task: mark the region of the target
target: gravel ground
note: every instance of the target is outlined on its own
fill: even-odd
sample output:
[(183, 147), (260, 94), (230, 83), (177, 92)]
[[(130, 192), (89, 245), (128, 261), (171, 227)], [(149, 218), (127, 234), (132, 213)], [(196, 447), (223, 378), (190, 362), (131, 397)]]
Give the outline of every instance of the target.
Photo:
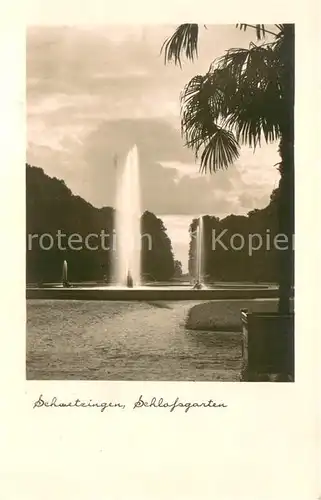
[(239, 333), (227, 333), (185, 330), (184, 323), (188, 309), (196, 303), (188, 302), (155, 303), (147, 302), (69, 301), (31, 300), (27, 302), (27, 355), (26, 360), (27, 380), (122, 380), (163, 381), (167, 380), (206, 381), (239, 381), (241, 363), (241, 346)]

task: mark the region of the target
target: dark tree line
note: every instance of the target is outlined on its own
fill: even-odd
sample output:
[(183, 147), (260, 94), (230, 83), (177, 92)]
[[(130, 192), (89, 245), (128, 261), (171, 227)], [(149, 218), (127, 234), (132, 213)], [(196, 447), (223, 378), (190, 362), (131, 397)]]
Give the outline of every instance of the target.
[[(261, 210), (256, 209), (243, 216), (230, 215), (223, 219), (209, 216), (203, 216), (204, 236), (204, 265), (203, 272), (207, 281), (238, 281), (261, 282), (277, 282), (279, 274), (278, 265), (278, 253), (284, 250), (277, 250), (284, 246), (280, 239), (276, 246), (273, 239), (278, 233), (278, 218), (277, 207), (278, 189), (273, 191), (269, 205)], [(190, 226), (189, 271), (192, 276), (196, 276), (196, 239), (195, 235), (198, 225), (198, 219), (194, 219)], [(254, 250), (253, 248), (259, 246), (261, 236), (262, 245), (260, 249)], [(252, 237), (252, 252), (250, 247)], [(232, 239), (233, 235), (237, 235)]]
[(148, 238), (143, 235), (142, 242), (142, 272), (147, 280), (151, 280), (166, 281), (172, 279), (175, 271), (174, 264), (174, 259), (171, 242), (166, 232), (166, 229), (162, 220), (149, 211), (145, 211), (142, 217), (142, 234), (151, 236)]
[[(110, 207), (96, 208), (79, 196), (75, 196), (62, 180), (48, 177), (41, 168), (26, 165), (26, 264), (26, 276), (27, 282), (56, 282), (61, 280), (63, 260), (68, 260), (68, 277), (70, 281), (110, 281), (112, 277), (112, 260), (113, 256), (112, 241), (105, 238), (105, 248), (110, 244), (111, 249), (105, 250), (98, 239), (91, 242), (91, 246), (99, 246), (96, 250), (86, 249), (84, 244), (80, 250), (72, 250), (66, 243), (68, 238), (73, 234), (79, 234), (83, 240), (91, 233), (98, 235), (103, 231), (107, 234), (112, 235), (114, 226), (114, 209)], [(142, 233), (149, 233), (150, 239), (142, 238), (142, 272), (146, 279), (165, 280), (171, 279), (174, 274), (174, 259), (171, 242), (162, 221), (150, 212), (145, 212), (142, 216)], [(38, 238), (31, 239), (31, 235), (41, 235), (48, 234), (53, 236), (54, 244), (51, 249), (45, 250), (40, 247)], [(59, 249), (57, 237), (58, 231), (65, 236), (61, 238), (60, 244), (65, 250)], [(50, 246), (50, 237), (43, 237), (43, 244), (46, 248)]]

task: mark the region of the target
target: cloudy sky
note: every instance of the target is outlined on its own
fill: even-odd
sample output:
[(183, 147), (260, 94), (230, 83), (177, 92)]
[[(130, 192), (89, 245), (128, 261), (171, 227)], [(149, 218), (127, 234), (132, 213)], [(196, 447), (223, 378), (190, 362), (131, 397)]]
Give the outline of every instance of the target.
[(278, 177), (274, 164), (278, 162), (277, 145), (265, 146), (255, 152), (243, 147), (240, 160), (228, 170), (211, 175), (200, 175), (193, 154), (185, 148), (180, 135), (179, 96), (183, 87), (193, 75), (206, 73), (212, 60), (231, 47), (247, 47), (254, 33), (237, 31), (234, 26), (209, 26), (201, 32), (198, 59), (195, 63), (186, 62), (181, 69), (172, 65), (165, 66), (160, 51), (163, 41), (174, 32), (175, 26), (107, 26), (54, 27), (29, 27), (27, 34), (27, 163), (41, 167), (49, 175), (63, 179), (72, 191), (98, 207), (114, 204), (115, 190), (114, 156), (118, 156), (120, 163), (124, 160), (127, 151), (136, 143), (139, 149), (143, 208), (152, 211), (163, 219), (171, 237), (175, 255), (187, 268), (188, 238), (188, 227), (193, 217), (205, 213), (222, 217), (231, 213), (244, 214), (254, 208), (264, 207), (268, 202), (271, 191), (277, 185)]

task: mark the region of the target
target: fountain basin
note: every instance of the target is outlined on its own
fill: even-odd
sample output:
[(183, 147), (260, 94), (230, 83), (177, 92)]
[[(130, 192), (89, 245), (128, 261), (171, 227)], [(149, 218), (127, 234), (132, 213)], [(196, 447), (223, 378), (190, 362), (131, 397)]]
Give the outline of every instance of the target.
[(155, 287), (123, 288), (100, 286), (102, 287), (74, 287), (70, 288), (52, 287), (31, 287), (26, 289), (26, 299), (74, 300), (84, 300), (145, 301), (154, 301), (161, 300), (165, 301), (196, 300), (210, 300), (268, 298), (277, 298), (278, 294), (277, 287), (268, 287), (264, 288), (260, 287), (228, 288), (213, 288), (194, 290), (190, 287), (175, 286), (171, 287)]

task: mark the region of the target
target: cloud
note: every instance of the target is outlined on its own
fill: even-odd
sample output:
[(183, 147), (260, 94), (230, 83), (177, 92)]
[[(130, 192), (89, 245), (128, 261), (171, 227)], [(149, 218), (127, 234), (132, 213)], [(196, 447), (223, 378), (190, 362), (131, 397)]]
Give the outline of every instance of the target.
[(231, 26), (216, 26), (200, 32), (200, 56), (194, 64), (185, 63), (182, 70), (171, 64), (165, 66), (163, 57), (160, 53), (160, 48), (164, 40), (173, 33), (175, 26), (106, 26), (102, 27), (30, 27), (27, 32), (27, 87), (28, 119), (32, 121), (34, 108), (42, 109), (44, 115), (50, 112), (47, 99), (57, 99), (59, 106), (66, 105), (66, 113), (62, 117), (61, 127), (70, 117), (68, 107), (75, 107), (86, 116), (88, 112), (92, 118), (96, 112), (102, 119), (102, 109), (106, 119), (166, 116), (179, 126), (179, 94), (184, 85), (196, 74), (206, 72), (212, 60), (223, 53), (228, 44), (238, 40), (238, 46), (246, 46), (250, 38), (248, 33), (241, 33)]
[(172, 214), (189, 215), (205, 213), (215, 214), (245, 213), (250, 209), (264, 206), (277, 182), (278, 174), (273, 166), (278, 160), (276, 145), (265, 146), (253, 153), (249, 148), (243, 148), (238, 162), (227, 170), (211, 175), (200, 175), (193, 154), (185, 148), (180, 134), (179, 101), (180, 91), (193, 75), (204, 73), (212, 60), (232, 46), (247, 46), (252, 34), (238, 31), (232, 26), (212, 26), (201, 32), (198, 60), (193, 63), (184, 63), (182, 70), (171, 64), (166, 66), (160, 53), (161, 44), (174, 30), (173, 26), (107, 26), (103, 27), (36, 27), (27, 29), (27, 77), (28, 145), (27, 158), (30, 163), (42, 167), (50, 175), (63, 178), (72, 190), (97, 206), (114, 205), (116, 181), (114, 157), (117, 153), (120, 164), (131, 146), (137, 143), (140, 155), (143, 207), (158, 214)]
[[(264, 206), (274, 186), (274, 172), (271, 166), (252, 166), (252, 182), (250, 186), (248, 177), (244, 176), (244, 167), (236, 165), (225, 171), (220, 171), (212, 175), (199, 174), (199, 166), (195, 163), (192, 153), (182, 146), (180, 135), (167, 121), (156, 119), (123, 119), (103, 122), (79, 143), (77, 136), (68, 135), (68, 139), (61, 140), (62, 147), (58, 150), (45, 146), (33, 145), (28, 154), (29, 161), (34, 164), (36, 158), (48, 173), (58, 172), (64, 178), (72, 190), (97, 206), (114, 205), (117, 173), (115, 166), (115, 158), (117, 154), (119, 166), (123, 165), (127, 152), (135, 143), (138, 147), (140, 162), (140, 179), (143, 209), (152, 211), (159, 214), (200, 214), (205, 213), (216, 214), (243, 213), (251, 208)], [(270, 170), (270, 178), (266, 175), (266, 170)], [(264, 168), (264, 175), (259, 173)]]

